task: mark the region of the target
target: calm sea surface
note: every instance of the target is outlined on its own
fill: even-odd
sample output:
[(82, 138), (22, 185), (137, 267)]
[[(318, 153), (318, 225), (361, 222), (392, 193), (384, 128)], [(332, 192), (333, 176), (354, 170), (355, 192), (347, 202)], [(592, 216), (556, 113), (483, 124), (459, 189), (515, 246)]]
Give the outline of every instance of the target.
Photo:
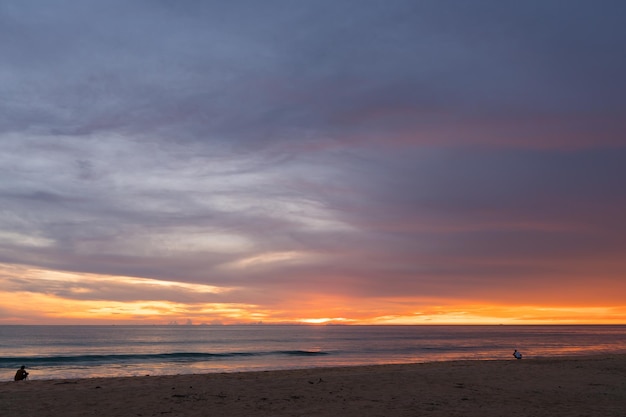
[(513, 350), (518, 349), (528, 358), (616, 353), (626, 353), (626, 326), (281, 326), (260, 325), (256, 326), (0, 326), (0, 379), (11, 379), (19, 366), (25, 365), (32, 379), (154, 375), (284, 369), (328, 366), (442, 361), (460, 359), (512, 359)]

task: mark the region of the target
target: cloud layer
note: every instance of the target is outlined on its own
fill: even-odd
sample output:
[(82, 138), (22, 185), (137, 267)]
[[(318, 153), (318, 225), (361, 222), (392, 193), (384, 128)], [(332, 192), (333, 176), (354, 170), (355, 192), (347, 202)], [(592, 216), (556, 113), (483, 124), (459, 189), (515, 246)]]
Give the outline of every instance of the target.
[[(626, 35), (621, 19), (626, 8), (621, 2), (590, 2), (400, 1), (231, 2), (61, 1), (56, 3), (28, 0), (4, 2), (0, 7), (0, 145), (0, 277), (3, 301), (27, 295), (31, 303), (75, 303), (76, 317), (52, 316), (30, 305), (29, 311), (0, 311), (0, 322), (111, 319), (115, 313), (126, 319), (192, 318), (204, 322), (292, 321), (331, 318), (368, 322), (420, 322), (424, 316), (485, 321), (543, 320), (541, 308), (565, 308), (559, 320), (577, 320), (582, 307), (595, 308), (597, 320), (624, 320), (626, 229), (626, 98), (626, 57), (621, 51)], [(147, 311), (148, 303), (162, 307)]]

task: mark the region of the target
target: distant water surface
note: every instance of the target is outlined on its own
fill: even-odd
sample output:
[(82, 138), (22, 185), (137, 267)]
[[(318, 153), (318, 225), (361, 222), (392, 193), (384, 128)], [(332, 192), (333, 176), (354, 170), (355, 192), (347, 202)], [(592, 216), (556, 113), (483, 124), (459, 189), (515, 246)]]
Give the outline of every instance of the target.
[(626, 326), (332, 326), (285, 326), (258, 325), (254, 326), (0, 326), (0, 379), (11, 379), (19, 366), (25, 365), (30, 373), (29, 379), (73, 378), (115, 376), (159, 375), (285, 369), (310, 367), (443, 361), (461, 359), (512, 359), (512, 350), (519, 349), (527, 359), (542, 357), (626, 353)]

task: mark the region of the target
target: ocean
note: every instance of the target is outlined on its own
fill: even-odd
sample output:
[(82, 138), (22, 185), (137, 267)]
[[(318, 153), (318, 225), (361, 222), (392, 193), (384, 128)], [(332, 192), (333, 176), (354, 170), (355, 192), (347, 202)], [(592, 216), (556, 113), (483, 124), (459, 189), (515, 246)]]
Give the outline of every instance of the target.
[(326, 326), (317, 325), (175, 326), (37, 326), (3, 325), (0, 329), (0, 377), (10, 380), (21, 365), (26, 366), (30, 379), (106, 377), (252, 371), (336, 366), (425, 362), (467, 359), (474, 360), (513, 359), (513, 349), (521, 350), (525, 359), (565, 356), (626, 353), (626, 325), (468, 326)]

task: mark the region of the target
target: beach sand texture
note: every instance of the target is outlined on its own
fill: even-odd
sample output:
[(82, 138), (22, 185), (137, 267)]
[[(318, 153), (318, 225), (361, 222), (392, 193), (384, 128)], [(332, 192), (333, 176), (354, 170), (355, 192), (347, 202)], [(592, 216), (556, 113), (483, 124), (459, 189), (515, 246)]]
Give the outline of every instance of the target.
[(462, 361), (399, 365), (386, 365), (259, 372), (57, 380), (8, 381), (0, 383), (0, 415), (28, 417), (63, 416), (98, 416), (103, 417), (144, 416), (353, 416), (446, 416), (508, 416), (568, 416), (626, 417), (626, 354), (598, 357), (493, 361)]

